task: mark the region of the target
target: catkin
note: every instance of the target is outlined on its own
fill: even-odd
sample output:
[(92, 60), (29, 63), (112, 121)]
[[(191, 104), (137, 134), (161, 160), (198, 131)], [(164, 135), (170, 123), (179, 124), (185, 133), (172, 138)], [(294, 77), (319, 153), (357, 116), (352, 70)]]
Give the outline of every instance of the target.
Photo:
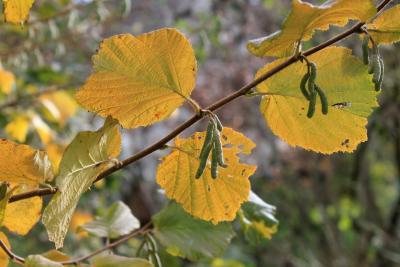
[(316, 91), (318, 94), (320, 98), (322, 108), (322, 112), (324, 115), (328, 114), (328, 101), (326, 96), (322, 89), (318, 86), (315, 86)]
[(211, 177), (214, 179), (216, 179), (218, 174), (218, 157), (217, 155), (218, 153), (214, 143), (214, 146), (212, 150), (211, 167)]
[(364, 39), (363, 40), (362, 47), (363, 63), (366, 65), (370, 64), (369, 63), (369, 49), (368, 45), (369, 43), (369, 39), (370, 39), (368, 35), (365, 35)]
[(315, 112), (316, 98), (316, 96), (317, 94), (315, 90), (311, 93), (309, 104), (307, 115), (308, 118), (312, 118)]
[(310, 100), (310, 96), (306, 88), (306, 85), (308, 80), (310, 76), (311, 75), (307, 72), (303, 77), (300, 84), (300, 88), (303, 95), (307, 100)]

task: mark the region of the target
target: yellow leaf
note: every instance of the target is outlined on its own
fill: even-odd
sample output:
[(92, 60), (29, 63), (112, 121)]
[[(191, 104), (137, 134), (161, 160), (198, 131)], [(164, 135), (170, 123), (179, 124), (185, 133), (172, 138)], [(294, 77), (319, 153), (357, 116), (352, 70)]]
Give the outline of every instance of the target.
[(22, 115), (17, 115), (7, 124), (5, 128), (5, 132), (11, 137), (21, 143), (25, 142), (26, 138), (29, 128), (29, 120), (26, 116)]
[[(20, 235), (26, 235), (38, 221), (41, 215), (42, 202), (42, 198), (38, 197), (35, 197), (7, 204), (3, 225), (11, 231)], [(25, 192), (21, 190), (18, 190), (15, 192), (20, 193)]]
[(56, 173), (58, 172), (60, 162), (66, 146), (61, 144), (51, 143), (46, 145), (46, 151), (52, 164), (53, 168), (53, 172)]
[(76, 98), (80, 104), (89, 110), (104, 116), (110, 115), (119, 121), (124, 128), (132, 128), (148, 125), (166, 118), (189, 97), (195, 85), (196, 61), (193, 50), (188, 40), (180, 33), (174, 29), (165, 28), (138, 36), (127, 34), (114, 36), (103, 41), (98, 52), (93, 58), (94, 72), (88, 79), (83, 87), (78, 91)]
[(398, 42), (400, 39), (400, 4), (394, 7), (385, 11), (380, 15), (371, 23), (366, 25), (369, 33), (373, 39), (376, 44), (390, 44), (394, 42)]
[(114, 159), (119, 155), (121, 147), (121, 138), (118, 124), (109, 117), (102, 128), (95, 132), (80, 132), (69, 145), (66, 149), (60, 164), (59, 171), (56, 181), (59, 191), (54, 195), (44, 211), (42, 220), (47, 230), (50, 241), (55, 242), (56, 248), (62, 247), (64, 239), (69, 227), (73, 213), (81, 195), (88, 190), (101, 172), (115, 163)]
[(10, 72), (2, 69), (0, 67), (0, 91), (4, 93), (5, 94), (9, 94), (11, 91), (15, 82), (15, 78), (13, 74), (13, 73)]
[(47, 160), (45, 152), (34, 149), (26, 145), (18, 144), (8, 140), (0, 139), (0, 181), (4, 181), (18, 184), (37, 185), (44, 182), (52, 177), (49, 169), (51, 166)]
[(226, 163), (228, 164), (228, 168), (219, 168), (219, 173), (217, 179), (212, 179), (209, 169), (210, 162), (200, 179), (195, 179), (195, 174), (199, 163), (198, 159), (203, 142), (205, 133), (195, 133), (191, 138), (185, 139), (176, 138), (174, 151), (162, 159), (157, 171), (157, 182), (165, 191), (166, 196), (177, 201), (190, 214), (201, 219), (213, 222), (215, 224), (222, 221), (230, 221), (234, 219), (238, 210), (243, 202), (247, 200), (249, 195), (250, 187), (249, 177), (255, 172), (256, 166), (244, 164), (239, 162), (238, 153), (250, 153), (255, 144), (245, 136), (229, 128), (223, 128), (222, 136), (223, 151)]
[[(3, 267), (7, 267), (9, 263), (9, 256), (5, 253), (3, 249), (0, 249), (0, 266)], [(9, 243), (7, 236), (2, 232), (0, 232), (0, 238), (2, 242), (7, 246), (5, 247), (11, 248), (10, 244)]]
[(88, 233), (84, 231), (77, 231), (78, 227), (79, 227), (89, 222), (93, 221), (94, 218), (93, 217), (91, 214), (78, 210), (76, 211), (75, 211), (73, 215), (72, 215), (70, 227), (71, 231), (73, 232), (80, 238), (88, 236)]
[[(298, 146), (314, 151), (328, 154), (336, 152), (351, 152), (362, 142), (367, 140), (366, 126), (368, 117), (371, 113), (373, 108), (378, 106), (376, 99), (377, 94), (371, 81), (371, 77), (368, 73), (367, 68), (359, 59), (351, 55), (351, 50), (339, 47), (329, 47), (307, 58), (317, 65), (318, 73), (316, 82), (324, 91), (328, 100), (329, 112), (326, 116), (321, 113), (321, 105), (318, 98), (315, 115), (310, 119), (306, 116), (308, 108), (308, 102), (302, 94), (299, 85), (307, 67), (305, 63), (298, 62), (290, 66), (259, 85), (257, 91), (267, 94), (262, 98), (260, 109), (272, 131), (279, 137), (292, 146)], [(281, 59), (268, 64), (257, 72), (256, 78), (285, 60)]]
[(40, 100), (42, 104), (50, 114), (49, 118), (53, 121), (58, 123), (62, 128), (71, 116), (72, 117), (76, 112), (77, 108), (77, 104), (73, 98), (69, 94), (64, 91), (57, 91), (50, 94), (45, 94), (40, 97)]
[(282, 30), (274, 33), (268, 36), (250, 41), (247, 46), (248, 50), (253, 54), (260, 57), (268, 56), (279, 57), (290, 56), (295, 52), (296, 44), (300, 41), (306, 41), (312, 38), (315, 30), (328, 30), (330, 25), (345, 26), (350, 19), (366, 21), (374, 16), (376, 12), (376, 8), (371, 0), (346, 0), (328, 1), (320, 6), (315, 6), (299, 0), (292, 0), (292, 11), (283, 23)]
[(19, 24), (23, 23), (28, 20), (29, 12), (35, 0), (3, 0), (5, 21), (10, 22), (15, 24)]
[(252, 222), (251, 223), (252, 227), (257, 231), (264, 237), (267, 239), (271, 239), (273, 234), (275, 234), (277, 231), (277, 224), (276, 224), (272, 226), (267, 226), (264, 221), (254, 221)]
[(39, 115), (35, 114), (32, 115), (32, 121), (31, 119), (32, 124), (39, 136), (42, 142), (46, 145), (50, 143), (53, 139), (54, 134), (50, 127), (45, 123)]
[(48, 259), (52, 261), (58, 262), (69, 261), (71, 259), (70, 256), (67, 255), (57, 250), (54, 249), (46, 252), (41, 255)]

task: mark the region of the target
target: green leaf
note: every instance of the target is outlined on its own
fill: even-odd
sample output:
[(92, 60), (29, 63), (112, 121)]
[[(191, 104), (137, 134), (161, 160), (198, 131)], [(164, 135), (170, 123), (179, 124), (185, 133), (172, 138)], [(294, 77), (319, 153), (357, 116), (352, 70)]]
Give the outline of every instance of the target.
[(244, 203), (242, 206), (241, 212), (239, 214), (240, 221), (244, 229), (245, 236), (250, 242), (254, 244), (258, 244), (261, 240), (266, 239), (271, 239), (272, 234), (273, 234), (277, 231), (277, 227), (278, 221), (274, 216), (276, 207), (266, 203), (258, 196), (254, 192), (250, 192), (249, 201)]
[(44, 211), (42, 220), (47, 230), (50, 241), (54, 241), (57, 248), (62, 247), (70, 222), (73, 213), (81, 195), (88, 190), (99, 174), (112, 164), (115, 164), (113, 159), (120, 154), (121, 139), (118, 126), (112, 119), (108, 118), (102, 128), (95, 132), (83, 132), (79, 133), (65, 151), (61, 161), (59, 175), (55, 180), (59, 190), (52, 198), (49, 204)]
[(131, 258), (115, 255), (101, 255), (94, 257), (92, 263), (93, 267), (153, 267), (153, 264), (146, 260), (141, 258)]
[(64, 266), (62, 264), (48, 259), (43, 256), (39, 255), (31, 255), (27, 257), (25, 261), (25, 267), (60, 267)]
[(153, 217), (154, 227), (155, 225), (154, 233), (157, 239), (166, 247), (168, 252), (173, 255), (187, 258), (191, 260), (197, 260), (204, 257), (215, 257), (221, 255), (230, 242), (234, 235), (234, 233), (229, 223), (220, 223), (216, 225), (193, 217), (184, 211), (182, 207), (175, 203), (171, 203), (160, 212)]
[(96, 220), (90, 222), (85, 224), (79, 228), (79, 232), (83, 230), (100, 237), (117, 238), (123, 235), (125, 235), (136, 229), (140, 228), (140, 223), (137, 218), (134, 217), (130, 209), (127, 205), (120, 201), (118, 201), (111, 206), (108, 210), (104, 216), (96, 218)]

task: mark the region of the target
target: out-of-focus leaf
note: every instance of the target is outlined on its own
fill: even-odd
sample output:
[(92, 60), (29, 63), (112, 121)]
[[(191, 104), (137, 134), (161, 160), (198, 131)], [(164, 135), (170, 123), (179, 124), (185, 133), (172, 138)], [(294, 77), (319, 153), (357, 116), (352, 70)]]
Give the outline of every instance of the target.
[(57, 262), (67, 261), (71, 259), (71, 257), (57, 250), (53, 249), (54, 250), (51, 250), (42, 254), (42, 256), (50, 260)]
[(92, 263), (93, 267), (153, 267), (153, 264), (146, 260), (141, 258), (130, 258), (117, 255), (101, 255), (93, 258)]
[(5, 70), (0, 67), (0, 92), (2, 92), (5, 94), (9, 94), (11, 91), (15, 83), (15, 78), (13, 74), (13, 73), (10, 72)]
[(32, 113), (32, 117), (31, 119), (32, 125), (38, 134), (42, 142), (46, 145), (52, 142), (53, 138), (55, 134), (54, 133), (51, 129), (46, 122), (44, 122), (42, 118), (37, 114), (36, 113)]
[(81, 195), (88, 190), (99, 174), (111, 165), (116, 163), (112, 160), (119, 155), (121, 147), (121, 138), (117, 123), (109, 117), (102, 128), (95, 132), (80, 132), (66, 149), (60, 164), (60, 170), (56, 180), (59, 190), (53, 197), (43, 213), (43, 222), (46, 227), (50, 240), (55, 242), (56, 248), (62, 247), (65, 236), (68, 230), (71, 218), (77, 204)]
[(130, 209), (127, 205), (120, 201), (118, 201), (111, 206), (107, 211), (105, 215), (97, 218), (93, 221), (87, 223), (80, 227), (80, 229), (88, 232), (99, 237), (106, 237), (112, 239), (125, 235), (136, 229), (140, 228), (140, 223), (136, 217), (135, 218)]
[(204, 257), (208, 257), (212, 258), (221, 255), (229, 244), (234, 235), (234, 233), (230, 224), (225, 222), (215, 225), (209, 222), (194, 218), (183, 210), (182, 207), (175, 203), (171, 203), (160, 212), (153, 217), (154, 227), (155, 225), (154, 233), (157, 239), (166, 247), (168, 252), (173, 255), (187, 258), (193, 260), (198, 260)]
[(52, 121), (57, 122), (62, 128), (68, 120), (76, 113), (77, 108), (77, 104), (73, 98), (65, 91), (58, 91), (49, 94), (45, 94), (40, 97), (40, 100), (43, 106), (46, 108), (50, 115), (48, 118)]
[(169, 117), (190, 95), (195, 85), (196, 63), (193, 50), (188, 40), (175, 29), (162, 29), (137, 36), (126, 34), (114, 36), (103, 41), (98, 52), (93, 58), (94, 72), (88, 79), (85, 84), (76, 95), (78, 102), (84, 107), (103, 116), (111, 116), (119, 121), (124, 128), (133, 128), (151, 124)]
[(249, 154), (255, 146), (253, 142), (242, 134), (230, 128), (225, 127), (221, 134), (221, 140), (223, 147), (223, 152), (227, 168), (219, 168), (218, 178), (212, 179), (209, 169), (211, 164), (207, 163), (206, 169), (199, 179), (195, 179), (196, 171), (199, 165), (199, 155), (204, 142), (205, 132), (196, 133), (191, 137), (186, 139), (176, 138), (174, 150), (168, 155), (163, 158), (161, 163), (158, 167), (157, 174), (157, 183), (164, 189), (167, 197), (175, 200), (182, 205), (185, 210), (194, 216), (214, 223), (233, 220), (242, 203), (247, 200), (250, 189), (249, 177), (255, 172), (257, 166), (240, 163), (239, 153)]
[(4, 10), (4, 16), (6, 21), (12, 23), (17, 24), (21, 24), (28, 20), (29, 14), (29, 12), (35, 0), (3, 0)]
[(7, 124), (5, 128), (5, 132), (12, 138), (22, 143), (25, 142), (26, 138), (29, 128), (29, 123), (30, 121), (28, 117), (23, 115), (15, 115), (17, 116), (13, 117), (11, 121)]
[(88, 235), (87, 232), (80, 231), (80, 227), (89, 222), (93, 221), (94, 219), (92, 215), (88, 213), (81, 210), (76, 210), (73, 214), (73, 215), (71, 219), (70, 228), (73, 233), (77, 234), (78, 238), (85, 237)]
[(31, 255), (27, 257), (25, 261), (25, 267), (60, 267), (64, 266), (62, 264), (51, 260), (41, 255)]

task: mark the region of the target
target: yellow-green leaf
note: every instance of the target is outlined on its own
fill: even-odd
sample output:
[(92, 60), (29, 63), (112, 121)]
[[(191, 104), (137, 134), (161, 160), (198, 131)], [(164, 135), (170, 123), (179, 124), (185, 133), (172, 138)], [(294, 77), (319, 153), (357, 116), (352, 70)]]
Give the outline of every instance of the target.
[(229, 128), (223, 128), (222, 136), (223, 151), (227, 168), (219, 168), (219, 173), (217, 179), (212, 179), (209, 169), (210, 162), (200, 179), (195, 178), (196, 171), (199, 164), (199, 156), (206, 132), (196, 133), (190, 138), (186, 139), (176, 138), (174, 151), (162, 159), (157, 171), (157, 182), (165, 191), (166, 196), (177, 201), (186, 211), (194, 216), (204, 220), (210, 221), (215, 224), (221, 221), (230, 221), (234, 219), (241, 204), (248, 199), (250, 188), (249, 177), (256, 171), (256, 166), (244, 164), (239, 162), (238, 153), (242, 153), (249, 154), (255, 145), (252, 141), (243, 135)]
[(32, 124), (40, 138), (44, 145), (45, 144), (46, 145), (50, 143), (53, 139), (54, 133), (47, 123), (43, 121), (43, 120), (38, 114), (34, 113), (32, 113), (31, 116), (31, 120)]
[(73, 98), (65, 91), (56, 91), (56, 92), (45, 94), (40, 97), (40, 101), (47, 111), (49, 115), (46, 118), (54, 122), (57, 122), (62, 128), (68, 120), (76, 113), (77, 109), (77, 104)]
[[(26, 235), (36, 224), (39, 220), (41, 215), (42, 202), (42, 198), (38, 197), (34, 197), (7, 204), (3, 224), (10, 231), (20, 235)], [(23, 193), (23, 190), (17, 190), (16, 193)]]
[(268, 36), (253, 40), (248, 43), (247, 48), (253, 54), (260, 57), (268, 56), (279, 57), (291, 56), (295, 51), (297, 43), (311, 39), (315, 30), (328, 30), (330, 25), (343, 26), (347, 24), (350, 19), (366, 21), (374, 16), (376, 12), (376, 8), (371, 0), (346, 0), (328, 1), (318, 7), (299, 0), (292, 0), (292, 11), (283, 23), (282, 30), (274, 33)]
[(66, 149), (60, 164), (59, 174), (55, 180), (59, 190), (52, 198), (49, 204), (44, 211), (42, 220), (47, 230), (50, 240), (54, 242), (57, 248), (62, 247), (65, 236), (68, 230), (72, 215), (81, 195), (88, 190), (99, 174), (111, 164), (115, 164), (113, 159), (119, 155), (121, 146), (121, 139), (118, 126), (114, 120), (108, 118), (102, 128), (95, 132), (80, 132)]
[[(9, 263), (9, 256), (5, 253), (3, 249), (0, 249), (0, 266), (5, 267), (7, 267)], [(2, 232), (0, 232), (0, 240), (7, 246), (5, 247), (11, 248), (10, 244), (9, 243), (7, 236)]]
[(396, 6), (392, 8), (385, 11), (380, 15), (371, 23), (366, 25), (369, 33), (373, 39), (376, 44), (390, 44), (394, 42), (398, 42), (400, 39), (400, 5), (396, 5)]
[(45, 152), (34, 149), (26, 145), (14, 143), (14, 142), (4, 139), (0, 139), (0, 181), (4, 181), (19, 184), (36, 185), (52, 178), (52, 174), (48, 167), (52, 165), (48, 162)]
[(0, 67), (0, 92), (2, 92), (5, 94), (9, 94), (11, 91), (15, 82), (15, 78), (13, 74), (11, 72), (4, 70)]
[[(279, 137), (292, 146), (298, 146), (314, 151), (328, 154), (341, 151), (348, 152), (354, 151), (358, 144), (367, 140), (367, 134), (366, 130), (367, 118), (371, 113), (373, 108), (378, 106), (376, 99), (377, 94), (371, 81), (371, 77), (368, 73), (367, 68), (360, 60), (351, 54), (351, 50), (339, 47), (330, 47), (310, 56), (309, 60), (315, 63), (318, 69), (318, 74), (316, 82), (323, 90), (327, 96), (329, 107), (329, 112), (326, 116), (321, 113), (321, 105), (318, 99), (315, 114), (310, 120), (307, 116), (308, 102), (302, 94), (299, 87), (300, 82), (307, 69), (306, 63), (297, 62), (261, 84), (257, 87), (258, 91), (267, 94), (262, 98), (260, 109), (272, 131)], [(284, 58), (268, 64), (257, 72), (256, 78), (284, 61)]]
[(23, 115), (17, 115), (7, 124), (5, 128), (5, 132), (11, 137), (21, 143), (25, 142), (26, 138), (29, 128), (29, 118)]
[(193, 50), (188, 40), (175, 29), (166, 28), (137, 36), (126, 34), (114, 36), (103, 41), (98, 52), (93, 58), (94, 72), (88, 79), (85, 84), (78, 92), (76, 96), (79, 103), (87, 109), (103, 116), (109, 115), (118, 120), (123, 127), (130, 128), (148, 125), (166, 118), (190, 96), (195, 84), (196, 62)]
[(10, 23), (19, 24), (23, 23), (28, 20), (29, 14), (29, 12), (35, 0), (3, 0), (4, 12), (5, 20)]

